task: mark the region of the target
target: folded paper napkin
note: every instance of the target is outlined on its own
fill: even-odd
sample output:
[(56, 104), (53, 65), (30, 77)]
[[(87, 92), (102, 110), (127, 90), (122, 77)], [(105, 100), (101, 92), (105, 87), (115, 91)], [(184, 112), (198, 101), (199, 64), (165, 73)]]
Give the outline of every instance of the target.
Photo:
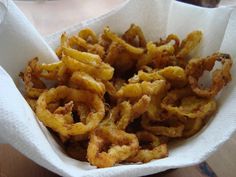
[[(8, 143), (28, 157), (40, 165), (54, 172), (63, 176), (75, 176), (79, 177), (86, 176), (140, 176), (160, 172), (169, 169), (187, 166), (199, 163), (204, 160), (218, 148), (221, 144), (225, 142), (236, 129), (236, 111), (235, 107), (236, 103), (236, 93), (235, 84), (236, 69), (234, 63), (232, 71), (233, 80), (224, 90), (221, 94), (218, 100), (218, 111), (201, 131), (196, 135), (186, 140), (177, 143), (170, 147), (170, 152), (169, 157), (159, 160), (154, 160), (145, 164), (134, 164), (118, 165), (110, 168), (98, 169), (84, 162), (77, 161), (66, 156), (62, 149), (54, 140), (51, 135), (47, 130), (38, 120), (17, 88), (19, 87), (19, 80), (18, 75), (23, 69), (29, 59), (38, 56), (41, 62), (50, 62), (58, 60), (53, 51), (59, 43), (60, 32), (46, 38), (47, 43), (38, 33), (19, 10), (12, 1), (0, 2), (0, 101), (0, 142)], [(118, 32), (124, 32), (132, 22), (140, 26), (149, 40), (156, 40), (170, 33), (175, 33), (182, 38), (188, 33), (196, 29), (202, 30), (204, 34), (204, 38), (200, 46), (194, 56), (205, 56), (219, 50), (231, 54), (234, 60), (236, 57), (235, 40), (236, 42), (236, 10), (226, 7), (211, 9), (197, 7), (169, 0), (150, 0), (146, 1), (138, 0), (125, 1), (122, 5), (100, 17), (83, 22), (68, 29), (63, 30), (70, 34), (74, 34), (80, 29), (84, 27), (89, 27), (98, 32), (102, 30), (104, 26), (109, 25), (112, 31)]]

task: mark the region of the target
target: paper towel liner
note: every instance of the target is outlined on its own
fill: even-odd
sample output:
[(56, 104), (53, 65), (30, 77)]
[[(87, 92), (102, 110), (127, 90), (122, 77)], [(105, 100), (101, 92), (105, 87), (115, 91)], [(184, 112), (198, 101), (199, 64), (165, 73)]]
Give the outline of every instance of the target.
[[(18, 85), (17, 80), (18, 73), (22, 70), (29, 59), (39, 55), (40, 61), (49, 62), (57, 60), (56, 56), (48, 46), (49, 45), (54, 49), (58, 44), (61, 31), (47, 38), (47, 44), (17, 8), (12, 1), (8, 1), (7, 13), (4, 20), (4, 24), (0, 24), (0, 66), (0, 108), (0, 137), (15, 148), (40, 165), (54, 172), (63, 176), (139, 176), (151, 174), (163, 171), (168, 169), (189, 166), (199, 163), (204, 160), (229, 138), (236, 128), (236, 121), (234, 117), (236, 113), (234, 106), (236, 102), (235, 79), (225, 88), (218, 100), (218, 111), (199, 133), (189, 139), (177, 142), (170, 147), (170, 152), (169, 157), (144, 164), (133, 164), (119, 165), (109, 168), (97, 169), (84, 162), (80, 162), (70, 158), (64, 154), (62, 149), (55, 141), (45, 127), (39, 122), (15, 85)], [(236, 40), (236, 10), (227, 8), (208, 9), (175, 2), (168, 0), (150, 0), (146, 1), (138, 0), (127, 1), (119, 7), (106, 15), (83, 22), (68, 29), (62, 30), (68, 32), (68, 34), (74, 34), (80, 29), (84, 27), (90, 27), (97, 32), (101, 32), (104, 26), (109, 25), (112, 31), (119, 32), (124, 32), (132, 22), (140, 26), (149, 40), (155, 41), (169, 33), (176, 33), (182, 38), (190, 31), (198, 29), (202, 30), (204, 34), (204, 39), (197, 51), (193, 54), (194, 56), (207, 55), (218, 50), (230, 53), (235, 59), (236, 51), (233, 46)], [(232, 75), (236, 75), (235, 67), (233, 64)], [(10, 76), (3, 70), (5, 69), (10, 75)], [(11, 78), (14, 78), (15, 84)]]

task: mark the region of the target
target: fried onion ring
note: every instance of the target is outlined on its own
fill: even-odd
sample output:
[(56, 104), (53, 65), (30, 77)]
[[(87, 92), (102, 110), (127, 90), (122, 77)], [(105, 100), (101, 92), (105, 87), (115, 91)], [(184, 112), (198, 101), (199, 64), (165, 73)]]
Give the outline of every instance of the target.
[[(103, 119), (105, 112), (104, 105), (102, 101), (97, 95), (92, 93), (88, 91), (80, 90), (78, 90), (64, 86), (58, 86), (60, 87), (50, 89), (50, 90), (41, 94), (38, 100), (37, 101), (36, 109), (36, 113), (40, 121), (42, 121), (46, 126), (51, 128), (55, 131), (66, 137), (70, 135), (75, 135), (84, 134), (90, 131), (98, 126), (99, 122)], [(63, 114), (55, 114), (50, 112), (47, 108), (47, 104), (48, 104), (56, 100), (60, 100), (63, 99), (67, 101), (80, 102), (87, 104), (91, 104), (92, 109), (93, 107), (94, 113), (93, 111), (88, 115), (87, 120), (87, 124), (83, 124), (82, 122), (74, 123), (75, 124), (67, 123)], [(72, 116), (71, 114), (70, 112), (70, 116)]]
[(178, 122), (176, 124), (174, 121), (174, 124), (167, 122), (167, 125), (161, 125), (164, 124), (160, 122), (159, 121), (160, 125), (156, 125), (156, 123), (158, 124), (157, 120), (156, 122), (152, 120), (147, 118), (148, 117), (143, 116), (142, 119), (141, 124), (144, 129), (151, 132), (155, 135), (161, 135), (169, 137), (181, 137), (183, 133), (184, 127), (184, 125), (183, 124)]
[(143, 54), (144, 50), (145, 49), (141, 48), (135, 47), (126, 42), (115, 34), (116, 33), (112, 33), (109, 28), (110, 27), (106, 27), (104, 30), (104, 33), (108, 38), (124, 47), (125, 49), (131, 53), (138, 55), (139, 55)]
[(138, 138), (139, 142), (144, 142), (145, 144), (148, 143), (148, 145), (141, 148), (135, 156), (131, 157), (126, 160), (128, 162), (141, 162), (145, 163), (150, 161), (154, 159), (159, 159), (168, 156), (168, 152), (167, 145), (165, 144), (160, 144), (160, 139), (151, 133), (144, 131), (141, 132), (137, 132), (136, 135)]
[(158, 71), (158, 73), (171, 83), (172, 86), (182, 87), (187, 84), (187, 77), (184, 69), (178, 66), (169, 66), (167, 67), (166, 67)]
[(157, 80), (165, 80), (165, 78), (161, 75), (157, 71), (151, 72), (148, 73), (141, 70), (142, 71), (138, 71), (138, 74), (133, 76), (133, 77), (128, 80), (130, 84), (131, 83), (137, 83), (142, 81), (146, 81), (151, 82)]
[(92, 44), (94, 44), (98, 42), (97, 36), (96, 33), (92, 30), (88, 28), (84, 28), (86, 29), (82, 29), (78, 34), (78, 36), (82, 38), (88, 42)]
[(201, 118), (198, 118), (194, 119), (188, 119), (184, 121), (185, 128), (183, 133), (183, 137), (189, 137), (195, 134), (202, 128), (203, 124), (203, 119)]
[(169, 65), (172, 65), (176, 62), (169, 56), (172, 56), (174, 54), (175, 50), (173, 45), (169, 43), (165, 44), (166, 45), (157, 46), (152, 42), (148, 42), (146, 47), (147, 49), (147, 53), (140, 58), (137, 63), (137, 68), (141, 68), (143, 66), (148, 65), (154, 63), (155, 63), (155, 68), (162, 68)]
[(140, 27), (134, 24), (131, 24), (130, 28), (122, 35), (122, 38), (130, 44), (134, 46), (141, 47), (145, 47), (146, 45), (146, 41), (143, 33)]
[[(60, 44), (56, 51), (59, 61), (52, 63), (39, 63), (37, 58), (30, 60), (25, 69), (20, 75), (25, 87), (25, 98), (36, 114), (39, 120), (56, 135), (58, 142), (63, 146), (66, 153), (71, 157), (82, 161), (86, 161), (99, 168), (112, 166), (118, 163), (130, 163), (146, 162), (168, 156), (167, 142), (189, 137), (199, 132), (216, 110), (216, 102), (214, 98), (231, 80), (232, 58), (227, 54), (217, 53), (205, 58), (189, 58), (194, 56), (202, 37), (202, 31), (192, 31), (182, 42), (177, 35), (171, 34), (157, 41), (146, 41), (144, 34), (139, 26), (132, 24), (125, 33), (117, 34), (112, 32), (108, 26), (98, 35), (92, 30), (88, 28), (80, 30), (77, 34), (70, 36), (65, 33), (62, 34)], [(204, 85), (202, 80), (207, 72), (212, 72), (212, 83)], [(219, 69), (213, 69), (219, 65), (223, 67)]]
[[(109, 127), (99, 127), (91, 134), (87, 152), (87, 157), (89, 162), (93, 165), (95, 165), (100, 168), (105, 167), (110, 167), (114, 165), (116, 163), (118, 163), (127, 159), (127, 158), (136, 154), (138, 150), (139, 145), (137, 137), (133, 134), (131, 134), (124, 132), (124, 131)], [(105, 147), (107, 147), (107, 151), (104, 151)]]
[(119, 97), (126, 97), (130, 98), (135, 97), (141, 97), (143, 95), (154, 95), (158, 93), (161, 88), (162, 90), (163, 86), (166, 86), (166, 82), (163, 80), (157, 80), (153, 82), (151, 82), (153, 83), (144, 81), (140, 83), (128, 84), (124, 86), (123, 86), (118, 90), (116, 95)]
[[(163, 99), (161, 104), (162, 108), (166, 110), (171, 114), (181, 118), (185, 117), (193, 119), (198, 118), (204, 118), (212, 114), (216, 109), (216, 103), (213, 99), (209, 99), (199, 98), (195, 96), (190, 88), (185, 88), (181, 89), (177, 89), (170, 92), (166, 94), (168, 95)], [(179, 106), (175, 104), (179, 102), (181, 102)]]
[(20, 75), (24, 82), (25, 86), (25, 88), (26, 96), (32, 98), (38, 98), (42, 92), (44, 92), (46, 89), (46, 87), (44, 83), (39, 79), (41, 71), (41, 69), (38, 63), (38, 58), (35, 58), (29, 61), (27, 66), (25, 69), (24, 73), (20, 73)]
[(80, 71), (85, 72), (99, 79), (105, 80), (109, 80), (113, 77), (114, 69), (109, 65), (105, 63), (100, 64), (102, 65), (97, 66), (93, 66), (89, 64), (86, 64), (77, 60), (74, 59), (68, 56), (64, 56), (63, 58), (62, 56), (62, 60), (67, 68), (72, 72)]
[(73, 73), (70, 79), (71, 82), (77, 85), (78, 88), (85, 89), (98, 94), (98, 95), (103, 96), (105, 92), (105, 87), (103, 83), (94, 79), (93, 77), (88, 74), (84, 72), (82, 72), (76, 71), (78, 72), (73, 72)]
[(120, 103), (120, 104), (113, 108), (112, 109), (105, 120), (103, 120), (103, 124), (106, 125), (110, 126), (114, 126), (119, 129), (121, 130), (125, 130), (128, 125), (129, 124), (134, 121), (135, 118), (137, 118), (147, 111), (149, 103), (150, 103), (150, 97), (146, 95), (143, 95), (138, 101), (132, 105), (127, 101), (124, 101)]
[(201, 31), (192, 31), (194, 32), (189, 33), (186, 38), (186, 39), (183, 40), (180, 46), (180, 48), (177, 54), (177, 58), (183, 59), (185, 57), (199, 44), (201, 40), (203, 35)]
[[(206, 58), (198, 59), (200, 58), (191, 59), (186, 67), (186, 71), (188, 78), (190, 84), (193, 91), (199, 96), (204, 97), (211, 98), (217, 95), (220, 90), (230, 82), (232, 78), (231, 77), (230, 70), (232, 66), (232, 60), (231, 58), (228, 54), (216, 53)], [(210, 71), (212, 70), (214, 66), (216, 61), (218, 61), (222, 63), (222, 69), (217, 69), (213, 71), (212, 76), (212, 85), (208, 88), (201, 88), (198, 83), (199, 78), (200, 78), (205, 70)]]

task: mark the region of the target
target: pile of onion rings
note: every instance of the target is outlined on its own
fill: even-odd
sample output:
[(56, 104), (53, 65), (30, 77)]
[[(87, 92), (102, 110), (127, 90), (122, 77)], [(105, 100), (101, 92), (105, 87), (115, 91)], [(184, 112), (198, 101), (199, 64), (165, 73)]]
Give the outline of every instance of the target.
[[(73, 158), (83, 161), (87, 161), (91, 164), (100, 168), (113, 166), (119, 163), (125, 163), (148, 162), (154, 159), (160, 159), (168, 156), (168, 143), (173, 140), (189, 137), (195, 134), (203, 127), (207, 120), (216, 110), (217, 106), (215, 97), (231, 80), (230, 70), (232, 65), (232, 60), (230, 55), (217, 52), (204, 58), (191, 58), (190, 54), (200, 44), (202, 37), (202, 31), (194, 31), (181, 41), (177, 35), (171, 34), (157, 42), (147, 41), (140, 27), (133, 24), (122, 36), (112, 32), (109, 27), (105, 27), (103, 32), (99, 36), (90, 29), (83, 29), (76, 35), (69, 37), (64, 32), (61, 37), (61, 43), (56, 51), (59, 61), (54, 63), (39, 63), (38, 58), (30, 60), (24, 71), (19, 74), (25, 85), (25, 98), (43, 124), (56, 134), (67, 154)], [(205, 86), (199, 83), (205, 71), (212, 72), (212, 82), (210, 86)], [(223, 66), (219, 69), (213, 69), (217, 61)]]

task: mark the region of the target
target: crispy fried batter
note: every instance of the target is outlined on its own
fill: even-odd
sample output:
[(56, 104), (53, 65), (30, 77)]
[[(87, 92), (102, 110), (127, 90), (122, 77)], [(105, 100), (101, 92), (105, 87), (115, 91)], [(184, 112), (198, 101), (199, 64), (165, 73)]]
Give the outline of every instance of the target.
[(137, 132), (136, 135), (140, 143), (144, 142), (144, 145), (141, 145), (141, 150), (140, 148), (138, 152), (135, 156), (131, 157), (130, 157), (125, 161), (130, 162), (141, 162), (145, 163), (150, 161), (154, 159), (159, 159), (168, 156), (168, 152), (167, 145), (165, 144), (161, 144), (161, 143), (158, 137), (149, 132), (145, 131), (140, 131), (142, 132)]
[(151, 132), (155, 135), (161, 135), (169, 137), (181, 137), (183, 133), (184, 127), (184, 125), (182, 123), (178, 122), (174, 122), (168, 121), (164, 122), (154, 121), (143, 115), (141, 124), (144, 129)]
[[(134, 155), (137, 153), (139, 144), (137, 138), (134, 134), (130, 134), (118, 129), (107, 127), (99, 127), (91, 134), (90, 141), (88, 147), (88, 152), (87, 154), (88, 160), (91, 164), (101, 168), (102, 167), (110, 167), (114, 165), (116, 163), (118, 163), (125, 160), (129, 157)], [(103, 150), (106, 146), (108, 148), (107, 152)]]
[[(25, 85), (25, 97), (31, 108), (35, 111), (38, 118), (45, 126), (56, 132), (66, 152), (70, 157), (83, 161), (87, 161), (98, 168), (109, 167), (121, 162), (141, 162), (145, 163), (155, 159), (159, 159), (168, 156), (167, 142), (180, 137), (187, 138), (199, 132), (207, 120), (216, 110), (216, 102), (214, 98), (231, 80), (231, 74), (232, 60), (228, 54), (216, 53), (209, 57), (189, 59), (200, 42), (202, 37), (202, 31), (192, 31), (182, 42), (176, 34), (171, 34), (164, 38), (157, 41), (146, 41), (143, 32), (139, 26), (132, 24), (124, 34), (116, 34), (106, 27), (102, 33), (98, 35), (92, 30), (88, 28), (83, 29), (73, 36), (68, 36), (65, 32), (61, 36), (61, 41), (56, 53), (60, 61), (52, 63), (39, 63), (37, 58), (32, 59), (20, 75)], [(200, 86), (199, 81), (205, 71), (212, 71), (216, 62), (220, 62), (223, 68), (214, 70), (212, 74), (212, 85), (207, 88)]]
[(201, 40), (203, 35), (201, 31), (194, 31), (189, 34), (188, 35), (181, 43), (179, 51), (177, 53), (177, 58), (183, 59), (188, 56), (189, 53), (199, 44)]
[[(84, 134), (88, 132), (97, 127), (99, 123), (103, 118), (105, 113), (103, 101), (96, 95), (88, 91), (80, 90), (78, 90), (64, 86), (58, 86), (60, 87), (50, 89), (50, 90), (41, 94), (38, 100), (37, 101), (36, 109), (36, 113), (40, 121), (42, 121), (46, 126), (51, 128), (63, 136), (67, 137), (71, 135), (77, 135)], [(90, 113), (86, 119), (87, 119), (87, 124), (82, 124), (84, 123), (80, 122), (74, 124), (70, 122), (69, 124), (66, 117), (62, 114), (52, 113), (47, 109), (47, 104), (51, 103), (51, 102), (56, 100), (60, 100), (62, 99), (67, 100), (71, 100), (74, 102), (82, 102), (86, 104), (91, 104), (92, 108), (96, 111)], [(73, 121), (71, 110), (68, 114), (68, 115)]]
[[(163, 99), (161, 104), (162, 108), (166, 110), (171, 114), (176, 116), (180, 118), (186, 117), (191, 119), (200, 118), (204, 118), (212, 114), (216, 109), (216, 102), (212, 99), (208, 99), (200, 98), (196, 97), (190, 88), (182, 88), (184, 89), (179, 89), (173, 90), (167, 94), (167, 96)], [(180, 102), (178, 106), (177, 103)]]
[[(219, 91), (231, 81), (231, 77), (230, 70), (232, 66), (232, 62), (231, 58), (228, 54), (216, 53), (206, 58), (197, 58), (191, 59), (186, 67), (186, 71), (188, 78), (190, 84), (193, 91), (199, 96), (204, 97), (211, 98), (217, 95)], [(199, 86), (198, 81), (201, 76), (202, 76), (204, 71), (210, 71), (212, 70), (214, 66), (216, 61), (218, 61), (222, 63), (222, 67), (223, 68), (214, 70), (212, 74), (212, 83), (210, 87), (208, 88), (203, 88)]]

